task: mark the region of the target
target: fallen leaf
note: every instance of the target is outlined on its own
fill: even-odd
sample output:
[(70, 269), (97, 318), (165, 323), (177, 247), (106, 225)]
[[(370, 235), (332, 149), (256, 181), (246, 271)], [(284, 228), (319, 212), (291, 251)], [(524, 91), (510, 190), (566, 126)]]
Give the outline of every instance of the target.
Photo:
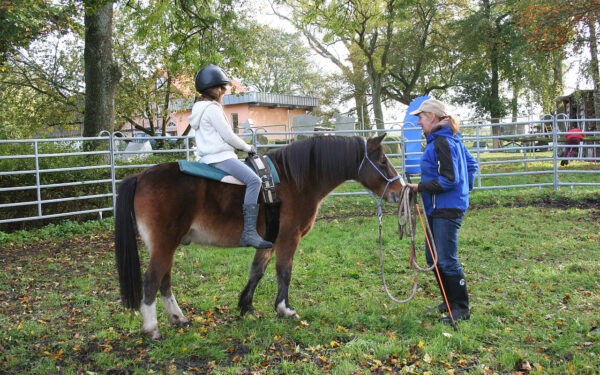
[(520, 360), (516, 362), (515, 369), (515, 370), (520, 371), (524, 371), (528, 372), (532, 370), (532, 368), (528, 361)]
[(427, 353), (425, 354), (423, 359), (425, 363), (431, 364), (432, 360), (433, 360), (431, 356)]

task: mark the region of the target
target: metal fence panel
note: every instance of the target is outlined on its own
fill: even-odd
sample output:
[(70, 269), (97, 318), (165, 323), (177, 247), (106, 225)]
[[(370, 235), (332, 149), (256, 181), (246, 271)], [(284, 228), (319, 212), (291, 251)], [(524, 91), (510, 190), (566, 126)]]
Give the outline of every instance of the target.
[[(195, 160), (193, 137), (156, 137), (155, 141), (164, 142), (168, 147), (158, 150), (139, 145), (148, 138), (125, 137), (120, 133), (109, 134), (105, 132), (102, 136), (91, 138), (69, 138), (14, 140), (0, 140), (0, 197), (6, 197), (0, 200), (0, 224), (85, 215), (102, 218), (104, 214), (111, 214), (115, 205), (117, 184), (123, 177), (154, 165), (151, 158), (164, 157), (172, 161), (182, 159)], [(550, 188), (557, 190), (561, 187), (600, 186), (600, 132), (593, 130), (599, 120), (573, 120), (546, 115), (538, 120), (508, 123), (462, 124), (461, 129), (463, 140), (481, 166), (474, 189)], [(330, 134), (372, 136), (381, 130), (350, 130), (336, 131), (321, 127), (319, 131), (273, 132), (263, 129), (244, 134), (260, 152), (284, 146), (294, 139), (320, 134)], [(423, 144), (424, 140), (408, 141), (404, 136), (402, 124), (392, 124), (385, 132), (390, 135), (384, 142), (388, 154), (399, 173), (404, 174), (404, 160), (419, 153), (405, 153), (406, 145), (411, 142)], [(584, 143), (577, 145), (577, 160), (588, 162), (584, 168), (559, 167), (560, 163), (574, 158), (561, 156), (565, 145), (563, 140), (571, 124), (577, 124), (583, 128)], [(281, 138), (282, 142), (261, 143), (259, 135), (268, 132), (269, 138)], [(336, 192), (331, 195), (345, 195), (366, 194), (366, 192)], [(86, 142), (94, 142), (94, 151), (84, 151)], [(591, 182), (589, 178), (582, 182), (582, 176), (599, 176)], [(77, 202), (77, 209), (69, 208), (69, 203)]]

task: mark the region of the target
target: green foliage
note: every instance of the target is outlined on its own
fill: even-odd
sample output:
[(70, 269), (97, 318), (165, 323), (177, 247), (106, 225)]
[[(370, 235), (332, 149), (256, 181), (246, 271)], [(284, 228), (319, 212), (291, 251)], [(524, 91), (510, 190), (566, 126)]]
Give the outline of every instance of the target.
[[(372, 99), (371, 105), (378, 128), (383, 128), (383, 118), (382, 105), (385, 99), (382, 88), (384, 77), (389, 74), (389, 62), (390, 52), (393, 48), (392, 42), (394, 33), (399, 32), (399, 28), (405, 16), (406, 3), (394, 1), (333, 1), (325, 3), (318, 1), (291, 1), (281, 1), (288, 6), (292, 14), (290, 21), (308, 37), (310, 45), (320, 54), (326, 57), (339, 67), (348, 83), (357, 108), (366, 107), (368, 92)], [(341, 60), (333, 45), (343, 45), (348, 55), (347, 59)]]
[(291, 33), (262, 26), (257, 26), (248, 34), (247, 57), (250, 69), (245, 69), (243, 83), (250, 91), (297, 95), (321, 96), (321, 91), (327, 86), (318, 72), (318, 68), (314, 62), (308, 47), (304, 45), (300, 33)]
[(4, 69), (0, 69), (0, 99), (3, 104), (0, 108), (0, 139), (16, 139), (47, 135), (53, 132), (80, 135), (84, 99), (82, 85), (83, 78), (82, 51), (77, 41), (54, 34), (42, 43), (36, 42), (32, 44), (27, 52), (17, 53), (10, 57)]
[(5, 244), (22, 244), (30, 242), (56, 241), (63, 238), (92, 236), (93, 233), (112, 230), (113, 222), (113, 218), (101, 220), (93, 220), (82, 222), (67, 221), (57, 224), (49, 224), (41, 228), (33, 230), (22, 230), (11, 233), (0, 232), (0, 243)]
[(417, 96), (428, 94), (440, 95), (450, 87), (456, 85), (456, 76), (465, 69), (465, 65), (470, 62), (465, 59), (457, 58), (456, 50), (460, 47), (453, 22), (455, 14), (466, 7), (464, 2), (422, 1), (409, 4), (408, 9), (404, 12), (392, 38), (393, 45), (390, 49), (388, 74), (385, 81), (384, 90), (386, 97), (408, 105)]
[(45, 135), (55, 130), (54, 126), (65, 127), (65, 131), (77, 130), (81, 119), (77, 116), (83, 112), (80, 108), (82, 98), (80, 90), (82, 77), (80, 63), (82, 54), (77, 52), (72, 38), (64, 37), (81, 30), (77, 17), (82, 8), (78, 1), (66, 0), (49, 1), (41, 0), (24, 0), (20, 1), (3, 1), (0, 9), (0, 88), (0, 139), (24, 138), (36, 135)]
[(43, 0), (21, 0), (19, 1), (3, 1), (0, 7), (0, 34), (2, 37), (0, 40), (0, 67), (4, 63), (5, 57), (19, 48), (26, 48), (34, 40), (56, 30), (64, 32), (73, 26), (72, 19), (76, 12), (77, 6), (75, 2), (68, 0), (53, 1), (51, 2)]
[(199, 2), (188, 0), (174, 2), (160, 1), (150, 3), (142, 1), (132, 1), (122, 4), (116, 13), (116, 39), (115, 56), (123, 72), (123, 78), (119, 85), (116, 111), (120, 128), (125, 123), (141, 130), (145, 127), (152, 133), (165, 135), (166, 126), (171, 119), (172, 103), (183, 100), (190, 103), (195, 94), (193, 80), (196, 72), (202, 67), (210, 63), (220, 65), (231, 75), (243, 70), (249, 53), (248, 46), (254, 44), (249, 42), (250, 36), (242, 14), (236, 12), (230, 1)]
[[(460, 55), (465, 62), (463, 69), (457, 72), (456, 79), (458, 94), (453, 100), (461, 104), (474, 105), (478, 115), (498, 120), (512, 113), (514, 117), (526, 114), (523, 109), (535, 104), (543, 105), (544, 110), (552, 112), (554, 108), (553, 100), (560, 94), (560, 83), (556, 81), (556, 62), (560, 57), (538, 52), (532, 49), (520, 29), (515, 26), (520, 16), (522, 2), (512, 1), (498, 3), (480, 0), (479, 6), (466, 17), (456, 20), (453, 27)], [(515, 103), (512, 109), (510, 102), (511, 96)], [(508, 89), (502, 89), (503, 84), (507, 85)]]

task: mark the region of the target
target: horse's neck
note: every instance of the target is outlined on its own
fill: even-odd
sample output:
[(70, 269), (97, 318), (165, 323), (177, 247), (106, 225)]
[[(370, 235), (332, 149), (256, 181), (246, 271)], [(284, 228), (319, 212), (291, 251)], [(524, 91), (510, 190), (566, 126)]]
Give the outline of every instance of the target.
[[(337, 170), (329, 176), (315, 176), (315, 181), (312, 182), (315, 187), (316, 191), (318, 191), (321, 199), (330, 194), (335, 189), (342, 184), (347, 181), (356, 179), (358, 174), (358, 170), (360, 166), (360, 162), (354, 163), (347, 164), (349, 163), (340, 162), (338, 167), (344, 170)], [(354, 160), (355, 155), (349, 155), (346, 160)]]
[[(325, 162), (313, 167), (312, 174), (310, 169), (305, 169), (300, 172), (301, 176), (294, 176), (303, 179), (296, 185), (302, 194), (309, 191), (319, 199), (323, 198), (340, 185), (346, 181), (356, 179), (358, 174), (358, 170), (365, 151), (361, 143), (357, 149), (347, 148), (348, 152), (325, 153), (327, 156), (331, 155), (331, 159), (323, 160)], [(280, 168), (285, 169), (282, 164), (288, 163), (278, 156), (276, 162)], [(326, 146), (340, 146), (336, 144), (325, 144)], [(321, 157), (324, 157), (323, 150), (321, 148)], [(288, 178), (293, 179), (295, 177), (290, 174)], [(311, 158), (318, 158), (315, 154)]]

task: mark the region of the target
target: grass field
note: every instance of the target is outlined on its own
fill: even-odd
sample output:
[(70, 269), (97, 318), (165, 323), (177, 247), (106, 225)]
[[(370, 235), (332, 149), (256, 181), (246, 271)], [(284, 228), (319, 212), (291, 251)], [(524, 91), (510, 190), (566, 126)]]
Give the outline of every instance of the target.
[[(155, 343), (141, 334), (141, 316), (132, 316), (120, 306), (113, 251), (112, 220), (79, 224), (69, 223), (26, 232), (0, 235), (0, 373), (142, 373), (285, 374), (373, 374), (394, 373), (437, 374), (596, 374), (600, 369), (600, 195), (597, 191), (510, 193), (496, 191), (473, 193), (473, 206), (462, 227), (460, 253), (471, 295), (472, 320), (459, 323), (457, 332), (437, 322), (440, 315), (426, 306), (439, 304), (439, 293), (431, 273), (419, 274), (416, 298), (405, 304), (394, 304), (383, 292), (379, 269), (378, 223), (375, 207), (368, 197), (327, 198), (313, 232), (303, 239), (296, 254), (289, 301), (301, 316), (300, 320), (279, 319), (273, 309), (276, 287), (273, 263), (255, 293), (256, 314), (239, 318), (236, 299), (245, 283), (253, 253), (252, 249), (219, 249), (184, 246), (177, 252), (173, 278), (174, 291), (191, 324), (185, 327), (170, 327), (159, 301), (159, 319), (164, 339)], [(408, 239), (398, 240), (396, 206), (386, 205), (383, 226), (385, 274), (393, 294), (402, 299), (409, 295), (413, 273), (408, 267)]]

